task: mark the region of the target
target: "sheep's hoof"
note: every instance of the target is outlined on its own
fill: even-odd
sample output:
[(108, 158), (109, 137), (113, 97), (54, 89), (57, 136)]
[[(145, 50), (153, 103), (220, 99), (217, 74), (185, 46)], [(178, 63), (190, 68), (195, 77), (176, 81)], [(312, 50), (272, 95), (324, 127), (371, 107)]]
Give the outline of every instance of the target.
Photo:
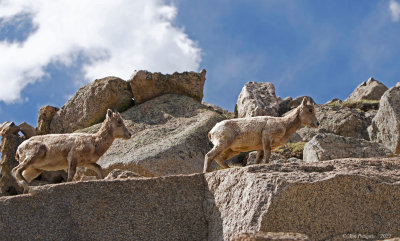
[(23, 194), (27, 194), (31, 192), (29, 191), (32, 190), (28, 187), (24, 187), (24, 189)]

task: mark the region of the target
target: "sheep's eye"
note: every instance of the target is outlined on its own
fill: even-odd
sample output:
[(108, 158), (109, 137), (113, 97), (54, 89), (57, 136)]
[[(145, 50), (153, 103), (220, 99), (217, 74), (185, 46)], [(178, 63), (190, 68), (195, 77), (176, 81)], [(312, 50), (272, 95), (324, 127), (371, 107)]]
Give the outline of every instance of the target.
[(118, 120), (117, 123), (121, 125), (122, 125), (122, 120)]
[(309, 109), (309, 112), (312, 113), (313, 111), (313, 109)]

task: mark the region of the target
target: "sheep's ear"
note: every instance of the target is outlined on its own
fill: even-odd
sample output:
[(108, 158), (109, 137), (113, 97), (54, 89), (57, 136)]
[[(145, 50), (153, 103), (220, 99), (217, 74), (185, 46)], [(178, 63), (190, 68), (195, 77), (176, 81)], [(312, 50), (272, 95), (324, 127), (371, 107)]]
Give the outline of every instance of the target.
[(107, 112), (107, 117), (111, 118), (113, 113), (111, 109), (108, 109)]

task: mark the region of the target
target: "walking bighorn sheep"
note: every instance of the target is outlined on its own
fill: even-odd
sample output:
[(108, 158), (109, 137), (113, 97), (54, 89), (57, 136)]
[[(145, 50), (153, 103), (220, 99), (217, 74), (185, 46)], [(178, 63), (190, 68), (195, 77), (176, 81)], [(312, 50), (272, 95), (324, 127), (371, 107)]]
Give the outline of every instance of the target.
[(257, 151), (257, 155), (256, 159), (258, 164), (263, 158), (263, 162), (267, 163), (271, 155), (271, 151), (285, 144), (292, 134), (302, 126), (307, 126), (315, 128), (318, 127), (319, 123), (315, 115), (315, 107), (309, 98), (305, 97), (300, 105), (283, 117), (277, 117), (263, 116), (225, 120), (216, 124), (208, 134), (209, 139), (215, 146), (206, 154), (203, 172), (209, 172), (212, 161), (215, 160), (223, 168), (229, 168), (224, 161), (239, 154), (240, 152)]
[(113, 142), (115, 138), (129, 139), (132, 135), (124, 124), (123, 120), (118, 112), (113, 113), (109, 108), (105, 120), (97, 133), (93, 134), (80, 133), (62, 134), (52, 134), (32, 137), (21, 144), (18, 148), (16, 154), (16, 160), (21, 163), (13, 169), (12, 173), (20, 186), (23, 187), (25, 192), (29, 191), (29, 183), (44, 171), (53, 171), (57, 170), (68, 169), (68, 177), (67, 181), (72, 181), (76, 171), (77, 166), (81, 166), (86, 167), (95, 171), (100, 179), (104, 179), (101, 168), (96, 162), (106, 152)]

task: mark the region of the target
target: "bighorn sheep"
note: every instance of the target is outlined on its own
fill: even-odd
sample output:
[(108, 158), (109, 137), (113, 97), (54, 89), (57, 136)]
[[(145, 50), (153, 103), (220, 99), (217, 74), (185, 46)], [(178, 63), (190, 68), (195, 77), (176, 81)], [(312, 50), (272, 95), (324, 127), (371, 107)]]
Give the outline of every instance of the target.
[(20, 186), (23, 187), (25, 192), (29, 191), (29, 183), (44, 171), (52, 171), (64, 169), (68, 169), (68, 177), (67, 181), (72, 181), (76, 171), (77, 166), (81, 166), (86, 167), (95, 171), (100, 179), (104, 179), (101, 168), (96, 162), (106, 152), (113, 142), (115, 138), (129, 139), (132, 135), (124, 124), (123, 120), (118, 112), (113, 113), (109, 108), (105, 120), (97, 133), (93, 134), (80, 133), (62, 134), (51, 134), (39, 136), (34, 136), (22, 143), (18, 148), (16, 154), (16, 160), (21, 163), (13, 169), (12, 173)]
[(223, 168), (229, 168), (224, 161), (239, 154), (240, 152), (257, 151), (257, 163), (260, 163), (262, 156), (264, 163), (268, 162), (272, 150), (280, 146), (284, 145), (293, 133), (302, 126), (307, 126), (316, 128), (319, 124), (315, 115), (315, 107), (309, 98), (305, 97), (300, 105), (291, 111), (285, 117), (277, 117), (263, 116), (225, 120), (216, 124), (208, 134), (209, 139), (215, 146), (206, 154), (203, 172), (209, 172), (212, 161), (215, 160)]

